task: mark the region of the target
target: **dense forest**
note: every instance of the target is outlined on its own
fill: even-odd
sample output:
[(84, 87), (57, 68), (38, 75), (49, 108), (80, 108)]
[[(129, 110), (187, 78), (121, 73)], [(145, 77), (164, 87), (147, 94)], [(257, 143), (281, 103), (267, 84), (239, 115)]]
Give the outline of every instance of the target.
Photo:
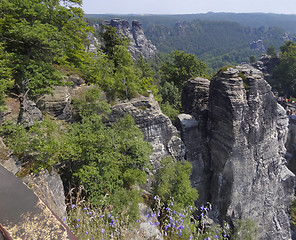
[[(0, 129), (1, 136), (28, 172), (38, 173), (41, 169), (56, 170), (62, 177), (67, 192), (75, 192), (68, 201), (68, 214), (66, 222), (80, 239), (86, 239), (90, 236), (120, 239), (128, 238), (139, 222), (139, 203), (144, 203), (153, 209), (154, 226), (159, 224), (165, 239), (201, 239), (210, 238), (229, 239), (231, 234), (235, 237), (236, 232), (231, 232), (230, 226), (226, 222), (206, 228), (202, 218), (211, 210), (211, 205), (194, 208), (194, 202), (198, 197), (197, 190), (190, 185), (191, 164), (184, 160), (178, 161), (170, 156), (161, 160), (162, 166), (157, 172), (147, 201), (145, 201), (146, 192), (140, 187), (147, 182), (147, 172), (150, 168), (149, 155), (152, 151), (151, 145), (143, 139), (143, 135), (129, 114), (113, 123), (109, 122), (108, 116), (114, 103), (152, 92), (162, 107), (164, 112), (173, 120), (182, 111), (181, 102), (181, 92), (186, 81), (196, 76), (210, 78), (205, 61), (213, 68), (248, 60), (251, 55), (258, 55), (249, 50), (249, 43), (260, 38), (265, 39), (265, 46), (273, 46), (277, 49), (282, 43), (281, 37), (284, 31), (278, 28), (259, 28), (243, 27), (237, 23), (203, 21), (197, 20), (175, 26), (164, 26), (156, 25), (146, 31), (147, 35), (165, 56), (148, 62), (140, 57), (135, 63), (128, 49), (129, 43), (127, 39), (117, 34), (116, 29), (105, 25), (100, 37), (101, 43), (96, 53), (87, 52), (86, 47), (88, 43), (87, 34), (94, 31), (86, 22), (81, 6), (81, 0), (50, 0), (46, 1), (34, 0), (3, 0), (0, 4), (1, 11), (0, 32), (0, 97), (1, 111), (6, 111), (5, 100), (8, 96), (17, 99), (21, 106), (17, 122), (2, 122)], [(66, 79), (72, 74), (79, 75), (90, 88), (72, 100), (71, 107), (76, 119), (68, 122), (55, 119), (51, 116), (45, 116), (44, 120), (30, 125), (24, 124), (23, 115), (27, 110), (29, 100), (35, 100), (42, 95), (51, 92), (54, 86), (72, 85)], [(295, 96), (296, 90), (295, 76), (296, 52), (295, 42), (288, 42), (281, 47), (280, 61), (271, 81), (280, 93)], [(242, 226), (255, 227), (253, 223), (245, 222)]]
[[(212, 74), (223, 66), (239, 64), (242, 62), (249, 62), (250, 57), (253, 56), (258, 59), (267, 49), (272, 46), (277, 50), (283, 44), (285, 40), (292, 40), (294, 35), (286, 33), (288, 30), (282, 26), (269, 24), (269, 17), (274, 15), (257, 14), (259, 19), (263, 18), (262, 25), (248, 24), (247, 18), (253, 21), (252, 15), (233, 15), (238, 17), (223, 18), (219, 19), (220, 14), (213, 14), (213, 18), (211, 18), (212, 14), (204, 15), (163, 15), (150, 16), (126, 15), (122, 16), (108, 15), (87, 15), (87, 20), (90, 25), (99, 24), (103, 22), (102, 18), (108, 20), (116, 17), (125, 19), (129, 21), (136, 19), (141, 21), (146, 36), (157, 48), (159, 53), (168, 54), (175, 50), (183, 51), (193, 54), (208, 65), (208, 71)], [(251, 47), (251, 43), (262, 39), (262, 47)], [(261, 23), (261, 21), (256, 21), (256, 23)]]

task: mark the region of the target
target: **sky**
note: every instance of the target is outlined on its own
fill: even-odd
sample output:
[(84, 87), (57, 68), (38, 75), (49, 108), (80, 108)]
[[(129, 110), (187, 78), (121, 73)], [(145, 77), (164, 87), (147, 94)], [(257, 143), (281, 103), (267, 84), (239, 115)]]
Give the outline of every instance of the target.
[(83, 10), (88, 14), (108, 14), (112, 13), (117, 14), (190, 14), (212, 12), (228, 12), (247, 13), (254, 12), (273, 13), (292, 14), (296, 14), (296, 0), (83, 0)]

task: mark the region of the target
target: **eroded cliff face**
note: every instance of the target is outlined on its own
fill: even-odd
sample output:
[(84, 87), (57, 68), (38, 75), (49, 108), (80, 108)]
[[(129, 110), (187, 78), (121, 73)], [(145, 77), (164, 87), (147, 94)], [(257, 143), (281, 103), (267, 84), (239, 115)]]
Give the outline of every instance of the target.
[(143, 31), (142, 26), (140, 22), (136, 20), (132, 21), (132, 24), (131, 29), (129, 22), (125, 20), (117, 19), (113, 19), (110, 21), (106, 21), (102, 24), (109, 25), (116, 28), (120, 34), (121, 34), (126, 37), (130, 40), (130, 44), (129, 48), (128, 48), (131, 53), (134, 60), (138, 58), (141, 54), (145, 59), (151, 59), (155, 57), (157, 50), (150, 40), (147, 39)]
[[(284, 156), (286, 150), (284, 145), (286, 141), (288, 130), (288, 120), (284, 110), (277, 102), (268, 83), (264, 80), (261, 72), (246, 64), (236, 67), (221, 71), (212, 79), (209, 89), (208, 110), (206, 137), (201, 138), (203, 128), (199, 128), (197, 137), (191, 136), (199, 147), (201, 152), (208, 152), (209, 156), (203, 159), (199, 157), (188, 159), (196, 163), (209, 173), (201, 175), (211, 179), (210, 188), (199, 187), (203, 189), (208, 189), (206, 194), (213, 205), (218, 219), (230, 219), (235, 226), (237, 219), (252, 219), (260, 228), (258, 239), (291, 239), (289, 212), (289, 207), (293, 193), (294, 183), (294, 174), (288, 170)], [(200, 122), (204, 117), (197, 100), (195, 100), (196, 105), (186, 110)], [(187, 149), (188, 141), (184, 141)], [(186, 140), (186, 135), (181, 137)], [(205, 143), (199, 143), (202, 139)], [(205, 161), (204, 165), (199, 163)]]
[(115, 105), (111, 109), (112, 111), (109, 117), (109, 121), (113, 122), (124, 116), (126, 114), (131, 114), (134, 119), (136, 124), (144, 134), (144, 139), (152, 144), (153, 152), (150, 156), (150, 162), (153, 168), (152, 170), (153, 174), (160, 166), (160, 162), (161, 158), (165, 157), (170, 155), (179, 160), (183, 158), (183, 145), (177, 130), (173, 125), (168, 117), (163, 114), (157, 102), (154, 98), (152, 94), (147, 97), (141, 96), (133, 99), (124, 101)]

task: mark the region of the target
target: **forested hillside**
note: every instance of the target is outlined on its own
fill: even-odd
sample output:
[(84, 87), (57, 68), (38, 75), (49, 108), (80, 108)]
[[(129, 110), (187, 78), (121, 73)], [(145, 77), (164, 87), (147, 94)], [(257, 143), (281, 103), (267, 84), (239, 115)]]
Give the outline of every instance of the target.
[(256, 49), (250, 50), (250, 44), (254, 41), (263, 40), (263, 44), (266, 48), (273, 46), (277, 49), (283, 42), (282, 36), (284, 35), (284, 30), (279, 28), (271, 28), (267, 29), (263, 28), (258, 28), (244, 27), (238, 23), (219, 21), (221, 22), (195, 20), (197, 21), (178, 23), (173, 27), (169, 27), (162, 25), (156, 25), (149, 28), (146, 32), (147, 38), (151, 39), (160, 52), (169, 53), (175, 49), (194, 54), (200, 59), (206, 62), (212, 69), (217, 69), (225, 65), (237, 64), (243, 62), (249, 62), (250, 56), (254, 55), (258, 57), (265, 52), (265, 49), (257, 50)]
[(196, 20), (223, 21), (228, 21), (240, 23), (244, 26), (255, 27), (255, 28), (264, 27), (278, 27), (282, 28), (286, 31), (292, 33), (296, 33), (296, 15), (275, 14), (257, 13), (217, 13), (212, 12), (208, 13), (201, 14), (169, 15), (122, 15), (100, 14), (87, 14), (85, 18), (90, 18), (97, 19), (97, 18), (109, 20), (113, 18), (121, 18), (126, 19), (129, 21), (136, 19), (142, 23), (144, 30), (147, 30), (147, 28), (154, 24), (163, 24), (169, 26), (174, 26), (176, 22), (182, 21), (180, 22), (186, 21), (188, 22)]
[[(109, 15), (87, 15), (87, 19), (90, 25), (100, 23), (105, 19), (107, 20), (116, 17), (123, 18), (131, 22), (134, 19), (141, 21), (146, 37), (155, 45), (160, 53), (168, 54), (175, 50), (184, 51), (196, 55), (197, 58), (205, 62), (209, 67), (210, 72), (213, 73), (221, 67), (227, 65), (238, 64), (242, 62), (249, 62), (251, 55), (258, 59), (265, 52), (267, 48), (273, 46), (276, 50), (287, 40), (293, 39), (294, 34), (286, 34), (287, 29), (277, 23), (282, 21), (268, 21), (273, 15), (258, 14), (254, 19), (252, 14), (248, 15), (241, 14), (235, 15), (229, 14), (198, 14), (196, 15), (146, 15), (142, 16), (136, 15), (125, 15), (121, 16)], [(262, 39), (262, 48), (250, 47), (251, 43)], [(274, 15), (284, 22), (287, 16), (281, 18), (281, 15)], [(228, 18), (223, 16), (231, 16)]]

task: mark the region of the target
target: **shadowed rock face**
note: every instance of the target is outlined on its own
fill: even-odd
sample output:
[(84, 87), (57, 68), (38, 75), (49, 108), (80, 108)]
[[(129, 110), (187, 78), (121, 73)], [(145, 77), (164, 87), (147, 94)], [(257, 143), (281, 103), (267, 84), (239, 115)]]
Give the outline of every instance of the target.
[(185, 155), (186, 159), (192, 163), (192, 171), (191, 180), (192, 186), (198, 190), (199, 196), (196, 204), (200, 205), (210, 201), (209, 191), (211, 174), (210, 167), (209, 151), (207, 143), (207, 130), (208, 110), (209, 90), (210, 82), (208, 79), (196, 78), (192, 80), (188, 80), (187, 85), (184, 87), (182, 95), (182, 104), (183, 110), (186, 114), (179, 115), (176, 122), (177, 127), (180, 131), (182, 140), (186, 146)]
[[(262, 73), (248, 65), (242, 65), (235, 68), (229, 68), (224, 71), (220, 71), (211, 81), (209, 92), (206, 138), (201, 138), (201, 130), (197, 130), (196, 145), (200, 147), (204, 145), (204, 152), (209, 152), (209, 158), (190, 158), (192, 162), (206, 162), (205, 166), (209, 167), (211, 180), (209, 190), (205, 196), (210, 196), (210, 200), (219, 219), (231, 219), (235, 225), (237, 219), (249, 218), (255, 222), (260, 228), (258, 239), (291, 239), (289, 212), (289, 208), (294, 186), (294, 175), (288, 170), (284, 156), (286, 150), (284, 146), (287, 137), (288, 127), (288, 120), (282, 107), (278, 105), (269, 85), (263, 78)], [(196, 104), (188, 108), (198, 121), (203, 118), (201, 108)], [(208, 179), (208, 175), (203, 173), (204, 177)], [(202, 145), (199, 141), (207, 141)], [(185, 141), (186, 148), (189, 143)], [(190, 136), (193, 141), (195, 136)], [(195, 98), (193, 101), (198, 102)], [(200, 188), (207, 189), (201, 186)]]

